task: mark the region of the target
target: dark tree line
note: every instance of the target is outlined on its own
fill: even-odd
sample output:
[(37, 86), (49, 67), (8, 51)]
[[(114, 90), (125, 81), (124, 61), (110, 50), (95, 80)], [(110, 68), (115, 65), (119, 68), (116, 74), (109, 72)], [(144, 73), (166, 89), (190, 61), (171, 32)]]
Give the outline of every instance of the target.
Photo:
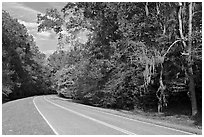
[(13, 19), (9, 14), (9, 13), (3, 10), (2, 13), (2, 97), (3, 101), (6, 99), (13, 99), (25, 97), (34, 95), (45, 94), (49, 93), (51, 89), (50, 87), (51, 83), (49, 79), (48, 75), (46, 71), (45, 58), (45, 54), (41, 53), (35, 43), (33, 36), (28, 34), (27, 30), (25, 26), (19, 23), (17, 19)]

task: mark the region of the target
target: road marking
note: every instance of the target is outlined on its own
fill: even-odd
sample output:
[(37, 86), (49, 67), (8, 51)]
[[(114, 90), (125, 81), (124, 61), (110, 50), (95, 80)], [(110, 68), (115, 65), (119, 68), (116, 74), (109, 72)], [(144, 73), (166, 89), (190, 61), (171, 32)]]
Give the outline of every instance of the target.
[[(151, 125), (159, 127), (164, 128), (171, 130), (172, 130), (183, 133), (191, 135), (197, 135), (195, 134), (194, 134), (190, 132), (184, 131), (177, 129), (175, 129), (173, 128), (160, 125), (147, 122), (134, 119), (129, 118), (122, 116), (118, 116), (120, 115), (113, 114), (106, 112), (100, 111), (102, 110), (97, 110), (98, 112), (102, 112), (102, 113), (114, 116), (126, 119), (138, 122)], [(88, 107), (90, 106), (85, 106)]]
[(99, 120), (93, 118), (80, 113), (70, 109), (64, 107), (52, 102), (44, 97), (45, 100), (50, 103), (56, 106), (66, 110), (82, 117), (89, 119), (93, 121), (101, 124), (114, 129), (123, 133), (130, 135), (137, 135), (134, 133), (121, 128), (115, 126)]
[(56, 135), (60, 135), (59, 134), (53, 127), (49, 122), (40, 111), (37, 106), (34, 100), (35, 100), (36, 97), (34, 97), (33, 101), (34, 105), (40, 114), (50, 127)]
[[(113, 114), (106, 112), (104, 112), (98, 108), (95, 108), (94, 106), (94, 111), (96, 111), (106, 114), (118, 117), (130, 120), (138, 122), (145, 124), (147, 124), (159, 127), (164, 128), (175, 131), (187, 134), (192, 135), (197, 135), (190, 132), (184, 131), (177, 129), (175, 129), (173, 128), (160, 125), (147, 122), (139, 120), (129, 118), (122, 116), (118, 116), (120, 115)], [(79, 104), (75, 103), (75, 104), (80, 105), (82, 105), (89, 108), (93, 108), (93, 107), (81, 104)]]

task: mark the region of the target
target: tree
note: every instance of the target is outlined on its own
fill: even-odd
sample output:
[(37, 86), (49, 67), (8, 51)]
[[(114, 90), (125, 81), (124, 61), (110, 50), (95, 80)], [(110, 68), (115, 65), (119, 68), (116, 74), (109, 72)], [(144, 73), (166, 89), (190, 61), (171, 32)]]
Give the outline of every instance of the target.
[(45, 75), (45, 70), (43, 73), (43, 68), (45, 64), (45, 55), (40, 52), (36, 45), (34, 41), (33, 36), (29, 35), (25, 26), (19, 23), (17, 19), (11, 18), (8, 12), (2, 10), (2, 46), (3, 56), (2, 60), (3, 72), (3, 95), (7, 96), (7, 98), (12, 99), (29, 96), (37, 94), (41, 94), (49, 90), (48, 86), (49, 80)]
[[(179, 3), (165, 3), (159, 2), (155, 3), (149, 2), (133, 3), (129, 2), (125, 3), (113, 3), (78, 2), (74, 3), (68, 3), (62, 10), (62, 16), (55, 16), (60, 15), (57, 11), (45, 13), (47, 15), (39, 15), (39, 28), (41, 31), (52, 29), (59, 34), (59, 41), (63, 43), (72, 43), (73, 51), (67, 51), (69, 61), (61, 63), (63, 69), (70, 65), (74, 65), (76, 69), (72, 74), (75, 78), (75, 86), (76, 92), (75, 97), (91, 104), (96, 104), (107, 107), (114, 107), (126, 109), (133, 109), (135, 106), (144, 108), (147, 106), (151, 107), (158, 106), (158, 112), (161, 112), (163, 107), (167, 106), (169, 97), (183, 92), (187, 93), (187, 84), (189, 80), (187, 76), (188, 60), (186, 57), (186, 52), (189, 42), (186, 29), (190, 18), (186, 11), (187, 6), (179, 7)], [(200, 25), (201, 18), (195, 18), (199, 20), (193, 22), (193, 32), (188, 34), (188, 36), (192, 35), (193, 47), (192, 54), (191, 59), (193, 63), (196, 59), (196, 63), (192, 65), (192, 69), (201, 67), (198, 62), (201, 58), (199, 50), (201, 45)], [(88, 42), (82, 45), (78, 44), (76, 39), (77, 33), (85, 29), (90, 32)], [(56, 31), (54, 26), (58, 20), (63, 21), (58, 25), (59, 31)], [(192, 4), (198, 7), (197, 9), (201, 8), (199, 4)], [(47, 11), (53, 11), (52, 9)], [(195, 13), (200, 13), (196, 11)], [(200, 69), (198, 69), (200, 74)]]
[[(191, 100), (192, 110), (192, 116), (195, 116), (197, 113), (198, 112), (197, 107), (196, 94), (195, 90), (195, 86), (193, 70), (193, 63), (192, 56), (193, 50), (192, 52), (193, 30), (193, 17), (194, 13), (199, 12), (200, 12), (198, 8), (198, 11), (193, 12), (195, 8), (193, 10), (193, 4), (195, 7), (196, 3), (183, 3), (185, 4), (179, 3), (179, 13), (178, 11), (179, 25), (180, 35), (183, 40), (184, 51), (188, 54), (183, 54), (188, 56), (186, 57), (187, 63), (187, 71), (186, 75), (189, 80), (189, 91)], [(187, 14), (186, 11), (188, 8), (188, 22), (185, 24), (188, 24), (188, 35), (187, 33), (185, 38), (184, 36), (184, 32), (182, 28), (183, 26), (183, 24), (181, 24), (185, 21), (182, 21), (181, 14)], [(197, 27), (201, 26), (199, 25), (199, 23)], [(198, 40), (195, 41), (199, 41), (199, 38)], [(199, 3), (196, 4), (199, 5)], [(188, 7), (186, 6), (187, 4), (188, 6)], [(183, 11), (182, 9), (183, 7)]]

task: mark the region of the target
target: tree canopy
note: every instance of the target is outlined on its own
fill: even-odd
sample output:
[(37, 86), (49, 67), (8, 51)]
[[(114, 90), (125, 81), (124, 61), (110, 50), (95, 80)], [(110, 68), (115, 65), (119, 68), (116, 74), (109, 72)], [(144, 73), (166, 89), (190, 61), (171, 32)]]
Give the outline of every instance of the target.
[(3, 10), (2, 13), (2, 83), (2, 87), (3, 101), (5, 98), (14, 99), (34, 95), (48, 93), (50, 89), (48, 88), (51, 83), (48, 77), (46, 72), (45, 59), (45, 54), (41, 53), (35, 43), (34, 39), (32, 35), (28, 34), (27, 30), (25, 26), (19, 23), (17, 19), (13, 19), (9, 14), (9, 13)]

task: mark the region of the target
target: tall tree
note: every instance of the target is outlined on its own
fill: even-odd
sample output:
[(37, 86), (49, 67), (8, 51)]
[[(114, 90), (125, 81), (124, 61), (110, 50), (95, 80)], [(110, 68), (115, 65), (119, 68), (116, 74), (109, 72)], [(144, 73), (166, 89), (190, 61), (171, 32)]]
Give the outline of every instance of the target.
[(187, 51), (189, 55), (188, 56), (188, 68), (189, 84), (189, 91), (191, 96), (192, 112), (192, 116), (194, 116), (198, 113), (197, 106), (196, 96), (195, 87), (194, 77), (192, 65), (193, 64), (192, 61), (192, 26), (193, 10), (193, 4), (191, 1), (189, 4), (189, 19), (188, 26), (189, 24), (188, 31), (189, 31), (188, 34), (188, 44)]

